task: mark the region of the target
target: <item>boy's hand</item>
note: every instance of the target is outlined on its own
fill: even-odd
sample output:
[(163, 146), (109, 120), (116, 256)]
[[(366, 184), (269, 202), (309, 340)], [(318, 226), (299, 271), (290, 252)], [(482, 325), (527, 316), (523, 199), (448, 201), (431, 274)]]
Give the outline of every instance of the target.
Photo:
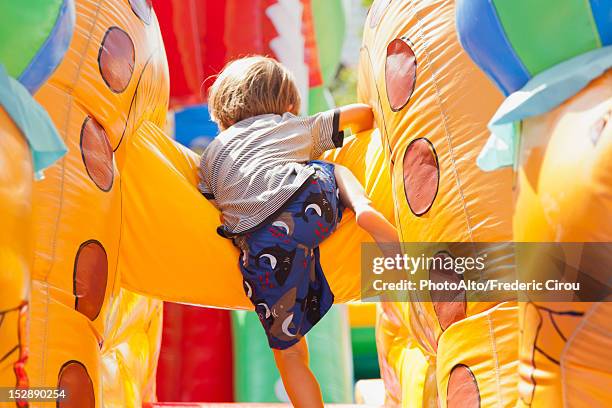
[(339, 108), (340, 113), (339, 120), (339, 128), (342, 129), (350, 128), (353, 133), (358, 133), (367, 130), (372, 129), (374, 125), (374, 118), (372, 109), (369, 105), (360, 103), (358, 104), (351, 104)]

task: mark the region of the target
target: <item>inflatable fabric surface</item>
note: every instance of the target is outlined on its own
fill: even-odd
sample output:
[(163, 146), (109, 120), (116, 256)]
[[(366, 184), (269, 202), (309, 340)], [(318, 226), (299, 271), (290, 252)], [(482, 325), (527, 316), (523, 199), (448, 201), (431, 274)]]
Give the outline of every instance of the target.
[[(238, 251), (230, 241), (215, 233), (220, 222), (218, 210), (197, 191), (199, 156), (166, 137), (154, 124), (146, 122), (129, 141), (126, 154), (130, 159), (125, 162), (122, 174), (122, 184), (124, 188), (122, 235), (119, 263), (119, 269), (132, 271), (122, 275), (123, 285), (133, 291), (154, 296), (169, 301), (235, 309), (253, 309), (243, 290), (242, 278), (238, 268)], [(360, 298), (360, 258), (353, 255), (359, 251), (361, 242), (370, 242), (371, 238), (355, 224), (354, 217), (346, 216), (338, 231), (323, 243), (321, 249), (322, 262), (337, 304)], [(385, 175), (378, 133), (365, 132), (347, 141), (344, 147), (326, 157), (352, 169), (376, 202), (382, 202), (381, 210), (391, 217), (391, 204), (384, 205), (389, 193), (388, 179)], [(364, 153), (370, 160), (363, 160)]]
[[(376, 121), (381, 132), (391, 178), (396, 220), (403, 242), (483, 242), (512, 241), (512, 182), (510, 169), (493, 174), (482, 172), (474, 162), (488, 136), (486, 124), (503, 98), (460, 47), (455, 28), (455, 2), (451, 0), (417, 0), (408, 2), (376, 0), (370, 10), (365, 25), (358, 84), (360, 99), (374, 107)], [(461, 294), (458, 301), (432, 303), (429, 292), (418, 292), (412, 302), (394, 305), (395, 314), (405, 317), (389, 326), (391, 331), (379, 336), (381, 368), (389, 392), (388, 401), (407, 406), (432, 405), (437, 399), (441, 406), (457, 406), (459, 390), (468, 390), (464, 406), (513, 406), (516, 400), (516, 373), (517, 356), (516, 351), (517, 333), (513, 332), (499, 339), (507, 353), (496, 355), (488, 347), (490, 337), (472, 337), (473, 343), (458, 355), (448, 355), (445, 338), (464, 334), (462, 320), (489, 322), (499, 325), (499, 330), (517, 321), (516, 304), (505, 305), (509, 312), (498, 318), (496, 304), (475, 301), (474, 293)], [(496, 374), (479, 370), (484, 361), (496, 362)], [(415, 279), (429, 278), (430, 270), (418, 270)], [(396, 339), (400, 344), (396, 347), (382, 347), (381, 342), (393, 344)], [(407, 255), (421, 256), (416, 249)]]
[[(46, 178), (34, 185), (32, 202), (35, 246), (35, 257), (32, 271), (31, 316), (28, 373), (31, 386), (63, 387), (70, 391), (70, 397), (57, 403), (61, 407), (95, 407), (141, 405), (141, 398), (153, 400), (151, 380), (156, 363), (159, 316), (152, 308), (136, 306), (140, 303), (152, 305), (149, 299), (129, 300), (120, 287), (120, 273), (130, 273), (117, 267), (121, 227), (122, 185), (120, 172), (124, 159), (124, 145), (146, 119), (163, 127), (168, 105), (168, 70), (158, 25), (149, 3), (137, 0), (123, 1), (77, 0), (75, 6), (75, 28), (66, 53), (56, 69), (35, 93), (35, 99), (46, 109), (68, 148), (69, 154), (45, 172)], [(107, 375), (112, 376), (112, 385), (102, 379)]]
[(33, 258), (33, 251), (31, 237), (33, 168), (29, 148), (25, 138), (0, 104), (0, 161), (1, 165), (0, 178), (0, 217), (3, 221), (3, 227), (0, 231), (0, 387), (28, 386), (28, 377), (24, 367), (28, 354), (28, 340), (26, 328), (27, 311), (29, 306), (30, 290), (30, 271)]
[[(605, 245), (593, 253), (590, 243), (611, 242), (610, 223), (611, 195), (610, 160), (612, 153), (612, 70), (608, 70), (562, 104), (518, 123), (518, 146), (515, 163), (513, 237), (516, 242), (557, 242), (588, 243), (570, 248), (559, 246), (558, 263), (564, 267), (558, 270), (558, 276), (569, 282), (579, 282), (589, 288), (595, 288), (601, 302), (579, 302), (575, 298), (521, 302), (519, 312), (519, 367), (518, 406), (542, 407), (549, 406), (604, 406), (609, 402), (612, 382), (612, 365), (607, 355), (612, 342), (609, 300), (611, 292), (604, 265), (609, 265), (612, 254)], [(517, 90), (533, 75), (606, 46), (612, 44), (612, 0), (539, 2), (515, 1), (511, 6), (500, 1), (472, 1), (460, 0), (457, 15), (457, 27), (466, 51), (506, 94)], [(542, 268), (532, 267), (521, 272), (528, 279), (543, 279)], [(555, 6), (553, 14), (548, 7)]]

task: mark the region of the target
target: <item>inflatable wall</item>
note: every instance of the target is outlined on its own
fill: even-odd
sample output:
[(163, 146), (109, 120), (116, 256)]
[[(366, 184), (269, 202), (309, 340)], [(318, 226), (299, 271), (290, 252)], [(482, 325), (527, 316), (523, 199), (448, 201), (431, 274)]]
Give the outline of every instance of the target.
[(2, 141), (0, 149), (0, 160), (3, 164), (2, 176), (0, 176), (0, 200), (1, 216), (4, 221), (0, 239), (0, 289), (0, 383), (4, 386), (28, 386), (28, 378), (24, 368), (27, 357), (27, 314), (29, 302), (30, 272), (33, 255), (31, 244), (31, 199), (33, 175), (33, 169), (27, 140), (20, 129), (16, 126), (4, 108), (0, 107), (0, 137)]
[[(76, 20), (74, 32), (61, 25), (69, 49), (49, 77), (40, 76), (35, 98), (48, 113), (68, 149), (68, 155), (45, 172), (45, 178), (34, 185), (31, 203), (34, 229), (28, 242), (13, 241), (15, 257), (22, 263), (21, 272), (8, 278), (16, 296), (6, 308), (20, 312), (4, 316), (2, 329), (8, 329), (11, 353), (5, 370), (9, 384), (23, 383), (24, 375), (10, 372), (11, 367), (21, 369), (28, 348), (27, 378), (30, 386), (56, 385), (70, 390), (70, 398), (60, 401), (58, 406), (101, 407), (138, 405), (142, 399), (154, 399), (153, 375), (158, 346), (161, 310), (158, 303), (146, 297), (230, 308), (249, 308), (236, 266), (237, 253), (230, 243), (214, 234), (219, 214), (196, 190), (197, 156), (168, 139), (162, 132), (168, 105), (168, 68), (155, 15), (147, 1), (103, 2), (83, 0), (74, 4), (60, 1), (56, 10), (39, 9), (57, 17), (66, 6)], [(358, 261), (353, 255), (364, 236), (349, 216), (340, 231), (322, 250), (333, 273), (329, 279), (340, 303), (359, 298), (359, 280), (356, 271)], [(354, 168), (374, 196), (388, 197), (388, 184), (378, 176), (383, 166), (379, 141), (368, 133), (348, 143), (334, 158)], [(31, 339), (26, 345), (22, 310), (31, 284)], [(13, 200), (29, 203), (27, 160), (21, 160), (23, 174), (10, 179), (23, 185), (23, 197), (13, 196)], [(28, 208), (3, 201), (17, 222), (27, 222)], [(23, 159), (27, 153), (22, 140), (16, 139), (14, 159)], [(27, 246), (32, 244), (35, 255), (28, 286)], [(373, 158), (366, 166), (360, 158), (367, 151)], [(2, 131), (17, 135), (17, 130), (5, 125)], [(355, 238), (354, 246), (347, 246), (348, 237)]]
[[(604, 406), (609, 403), (612, 380), (612, 363), (608, 357), (612, 339), (609, 268), (612, 251), (607, 243), (612, 239), (609, 213), (612, 208), (610, 159), (612, 151), (612, 0), (592, 1), (533, 2), (520, 0), (510, 3), (463, 0), (458, 2), (457, 25), (462, 44), (474, 60), (507, 97), (491, 120), (490, 127), (493, 133), (479, 158), (479, 164), (494, 176), (506, 172), (509, 166), (515, 168), (514, 193), (513, 239), (518, 242), (534, 242), (583, 243), (569, 247), (560, 245), (556, 262), (564, 267), (556, 272), (569, 281), (582, 283), (581, 297), (546, 301), (535, 299), (520, 303), (519, 321), (520, 327), (518, 406)], [(542, 279), (545, 271), (537, 265), (523, 272), (526, 279)]]
[[(168, 65), (157, 18), (147, 0), (52, 0), (24, 6), (13, 1), (0, 4), (0, 13), (11, 23), (0, 26), (0, 207), (5, 225), (0, 238), (0, 386), (55, 386), (67, 389), (71, 397), (57, 402), (57, 407), (133, 407), (156, 398), (155, 374), (162, 327), (161, 300), (233, 309), (250, 309), (236, 264), (237, 249), (215, 233), (220, 214), (197, 190), (198, 155), (168, 138), (163, 132), (170, 96)], [(415, 0), (408, 2), (376, 0), (366, 20), (359, 75), (359, 99), (374, 106), (377, 129), (349, 137), (344, 147), (323, 156), (351, 168), (381, 211), (396, 222), (404, 242), (610, 242), (610, 185), (612, 78), (610, 0), (547, 3), (487, 1)], [(564, 262), (578, 265), (570, 277), (594, 288), (599, 297), (582, 302), (482, 302), (475, 293), (458, 293), (449, 301), (420, 290), (407, 302), (382, 302), (377, 308), (376, 335), (387, 406), (436, 407), (606, 405), (612, 376), (608, 349), (612, 347), (608, 281), (594, 265), (580, 265), (591, 247), (585, 244), (577, 253), (565, 254)], [(360, 299), (360, 244), (371, 241), (347, 212), (338, 231), (322, 245), (322, 261), (337, 304)], [(325, 397), (338, 402), (350, 400), (349, 376), (350, 358), (349, 326), (342, 306), (330, 314), (323, 333), (310, 339), (317, 359), (314, 369), (326, 378)], [(281, 398), (277, 378), (240, 377), (256, 363), (240, 357), (234, 360), (234, 381), (242, 399)], [(234, 315), (234, 356), (263, 355), (264, 347), (247, 339), (254, 325), (239, 312)], [(283, 20), (263, 43), (283, 61), (293, 61), (286, 45), (298, 30)], [(300, 6), (297, 1), (283, 0), (240, 17), (280, 16)], [(311, 1), (320, 9), (300, 23), (324, 26), (335, 4)], [(319, 52), (321, 83), (302, 75), (306, 89), (325, 82), (327, 63)], [(447, 281), (456, 276), (422, 269), (416, 277)], [(224, 29), (223, 38), (238, 37), (240, 22)], [(219, 11), (207, 2), (206, 20)], [(314, 44), (312, 28), (303, 45), (306, 49)], [(607, 250), (595, 254), (601, 263), (611, 256)], [(537, 277), (537, 268), (526, 268), (520, 274)], [(236, 10), (238, 1), (225, 0), (223, 4)], [(330, 352), (343, 364), (331, 367)], [(185, 366), (198, 376), (197, 364)], [(246, 44), (224, 43), (237, 49)], [(505, 260), (505, 249), (495, 256)]]
[[(512, 182), (510, 169), (494, 174), (483, 172), (476, 164), (476, 158), (488, 135), (486, 124), (502, 98), (461, 48), (455, 29), (455, 2), (451, 0), (416, 0), (408, 2), (376, 0), (370, 10), (365, 25), (360, 68), (359, 99), (374, 106), (376, 122), (381, 131), (388, 170), (391, 175), (395, 216), (402, 240), (406, 242), (490, 242), (511, 240)], [(378, 324), (378, 335), (382, 374), (387, 386), (388, 405), (417, 406), (469, 407), (476, 406), (512, 406), (516, 403), (517, 330), (517, 305), (512, 302), (493, 303), (475, 301), (474, 293), (460, 293), (451, 301), (438, 301), (426, 292), (416, 292), (410, 302), (384, 305)], [(454, 277), (421, 269), (415, 277), (448, 280)]]
[[(50, 116), (68, 149), (68, 154), (45, 172), (45, 178), (34, 183), (32, 204), (34, 229), (31, 238), (35, 255), (31, 273), (30, 339), (26, 369), (30, 386), (55, 386), (67, 388), (71, 397), (58, 402), (58, 406), (91, 407), (131, 406), (140, 404), (141, 398), (154, 399), (153, 375), (158, 346), (160, 308), (148, 301), (122, 291), (117, 266), (120, 237), (122, 197), (120, 171), (123, 158), (122, 141), (128, 140), (145, 119), (163, 126), (167, 103), (167, 69), (163, 47), (155, 19), (147, 3), (136, 1), (124, 4), (93, 1), (53, 1), (36, 4), (26, 13), (21, 5), (11, 3), (18, 11), (14, 17), (43, 15), (37, 22), (24, 23), (22, 27), (39, 36), (31, 41), (32, 46), (43, 44), (39, 51), (15, 43), (13, 49), (22, 49), (37, 57), (44, 56), (41, 67), (49, 69), (51, 60), (58, 63), (56, 70), (27, 69), (19, 77), (38, 81), (34, 96)], [(64, 56), (60, 50), (63, 43), (68, 48)], [(47, 37), (41, 36), (43, 27), (49, 30)], [(148, 308), (140, 312), (141, 305)]]
[[(25, 6), (6, 2), (0, 5), (0, 14), (4, 17), (0, 31), (0, 103), (0, 216), (3, 228), (0, 233), (0, 386), (11, 387), (27, 387), (33, 384), (25, 363), (31, 358), (30, 351), (29, 321), (31, 278), (34, 253), (32, 201), (34, 180), (42, 178), (44, 169), (51, 165), (65, 153), (66, 149), (47, 113), (31, 96), (53, 72), (67, 49), (74, 26), (74, 4), (70, 1), (51, 1), (44, 4), (30, 4)], [(26, 406), (26, 401), (16, 401), (17, 406)]]
[(160, 401), (186, 402), (200, 401), (213, 402), (234, 402), (234, 376), (233, 367), (234, 355), (232, 347), (232, 324), (229, 311), (166, 302), (164, 306), (163, 334), (157, 375), (158, 397)]

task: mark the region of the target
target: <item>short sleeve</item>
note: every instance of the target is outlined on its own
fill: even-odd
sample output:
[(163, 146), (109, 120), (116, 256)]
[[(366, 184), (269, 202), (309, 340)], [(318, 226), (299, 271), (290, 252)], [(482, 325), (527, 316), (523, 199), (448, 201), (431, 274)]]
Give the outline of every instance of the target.
[(201, 179), (199, 183), (199, 190), (205, 198), (210, 199), (208, 200), (213, 200), (215, 199), (214, 195), (210, 190), (207, 185), (203, 178)]
[(339, 128), (339, 117), (340, 113), (339, 109), (335, 109), (319, 113), (306, 118), (308, 127), (311, 134), (313, 143), (311, 156), (315, 158), (319, 156), (324, 152), (328, 150), (340, 147), (343, 145), (344, 134)]
[(211, 200), (215, 200), (215, 197), (213, 193), (208, 184), (207, 178), (206, 158), (205, 153), (201, 158), (199, 172), (199, 178), (198, 189), (206, 199)]

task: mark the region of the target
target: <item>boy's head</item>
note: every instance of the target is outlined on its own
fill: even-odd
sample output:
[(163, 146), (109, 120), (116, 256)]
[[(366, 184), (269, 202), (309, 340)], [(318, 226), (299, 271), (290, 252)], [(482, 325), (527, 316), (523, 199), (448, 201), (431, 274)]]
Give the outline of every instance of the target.
[(263, 114), (277, 114), (281, 115), (286, 112), (297, 114), (300, 108), (300, 96), (292, 74), (281, 64), (273, 59), (259, 56), (254, 56), (231, 61), (221, 72), (209, 90), (208, 105), (212, 119), (223, 129), (227, 128), (238, 122), (247, 118)]

